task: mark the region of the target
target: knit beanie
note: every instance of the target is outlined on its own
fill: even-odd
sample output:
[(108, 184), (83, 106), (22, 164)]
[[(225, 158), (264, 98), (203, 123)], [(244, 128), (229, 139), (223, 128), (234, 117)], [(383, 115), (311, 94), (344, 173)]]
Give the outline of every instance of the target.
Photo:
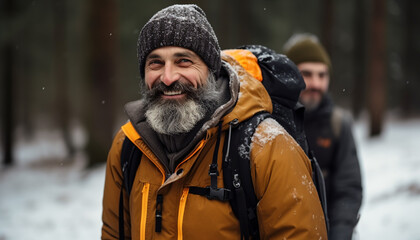
[(320, 62), (326, 64), (331, 72), (332, 68), (331, 62), (329, 56), (324, 48), (321, 44), (316, 36), (311, 34), (295, 34), (288, 40), (284, 46), (284, 54), (297, 65), (303, 62)]
[(149, 53), (158, 48), (166, 46), (174, 46), (186, 48), (196, 53), (206, 64), (210, 71), (217, 76), (221, 67), (221, 50), (219, 46), (217, 38), (210, 23), (209, 23), (203, 10), (196, 5), (192, 4), (178, 5), (179, 4), (170, 6), (159, 11), (146, 23), (139, 34), (137, 46), (138, 50), (138, 58), (141, 78), (144, 78), (145, 68), (145, 60)]

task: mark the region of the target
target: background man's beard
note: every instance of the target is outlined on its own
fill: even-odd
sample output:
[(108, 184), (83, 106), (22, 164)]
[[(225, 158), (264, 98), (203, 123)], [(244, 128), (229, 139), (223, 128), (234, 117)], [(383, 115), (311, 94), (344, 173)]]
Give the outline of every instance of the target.
[(305, 92), (315, 92), (319, 94), (320, 98), (315, 97), (311, 95), (306, 96), (302, 97), (301, 95), (300, 99), (300, 102), (304, 105), (306, 110), (308, 111), (312, 111), (316, 109), (320, 104), (325, 93), (321, 90), (317, 89), (306, 89)]
[[(219, 104), (219, 95), (216, 89), (216, 82), (214, 76), (210, 72), (206, 85), (195, 89), (192, 85), (176, 82), (170, 86), (167, 86), (162, 83), (158, 83), (151, 89), (147, 91), (143, 94), (146, 108), (145, 113), (146, 119), (149, 125), (158, 133), (170, 135), (186, 133), (192, 130), (196, 124), (206, 116), (206, 114), (215, 110)], [(163, 99), (161, 96), (164, 89), (181, 90), (187, 95), (184, 99), (180, 100)]]
[(306, 102), (301, 100), (301, 103), (306, 107), (304, 108), (308, 111), (312, 111), (314, 110), (319, 106), (320, 102), (308, 101)]

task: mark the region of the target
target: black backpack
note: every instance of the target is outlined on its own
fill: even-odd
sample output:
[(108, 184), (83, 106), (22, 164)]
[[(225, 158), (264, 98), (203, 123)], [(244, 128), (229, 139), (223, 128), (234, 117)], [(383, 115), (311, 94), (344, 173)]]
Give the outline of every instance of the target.
[[(244, 122), (231, 121), (227, 139), (223, 148), (223, 163), (222, 167), (223, 173), (224, 188), (217, 188), (217, 155), (215, 155), (209, 170), (211, 185), (205, 188), (197, 187), (190, 187), (189, 193), (204, 196), (212, 200), (229, 201), (233, 211), (240, 223), (241, 239), (259, 239), (258, 219), (256, 213), (257, 199), (254, 192), (250, 170), (250, 156), (244, 153), (250, 153), (249, 147), (255, 130), (261, 122), (268, 118), (272, 118), (279, 122), (303, 149), (311, 161), (313, 181), (316, 187), (324, 213), (327, 229), (329, 228), (324, 180), (319, 166), (309, 147), (303, 127), (303, 119), (304, 109), (302, 105), (298, 103), (299, 94), (305, 87), (303, 79), (294, 63), (285, 56), (263, 46), (255, 45), (247, 45), (239, 48), (251, 51), (257, 58), (262, 74), (263, 79), (262, 83), (271, 97), (274, 113), (260, 112)], [(121, 155), (121, 165), (123, 176), (123, 185), (129, 196), (141, 158), (142, 153), (127, 137), (123, 144)], [(119, 227), (120, 239), (124, 239), (123, 191), (121, 187), (119, 213)], [(156, 233), (161, 231), (161, 213), (158, 207), (156, 213)], [(219, 131), (215, 149), (219, 149), (220, 135)], [(162, 199), (158, 195), (157, 204), (161, 204)], [(248, 148), (239, 151), (239, 146)]]

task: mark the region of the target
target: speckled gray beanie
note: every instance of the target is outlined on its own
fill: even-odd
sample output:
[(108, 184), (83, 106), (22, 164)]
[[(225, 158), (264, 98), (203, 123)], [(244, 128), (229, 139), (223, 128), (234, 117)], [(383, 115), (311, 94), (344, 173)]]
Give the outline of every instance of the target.
[(217, 38), (202, 9), (193, 4), (186, 4), (184, 5), (173, 5), (163, 9), (158, 12), (148, 21), (140, 32), (137, 45), (138, 49), (138, 56), (140, 72), (141, 77), (144, 78), (145, 66), (145, 60), (149, 53), (155, 49), (166, 46), (176, 46), (186, 48), (191, 50), (201, 57), (211, 72), (217, 76), (220, 70), (221, 64), (220, 49)]

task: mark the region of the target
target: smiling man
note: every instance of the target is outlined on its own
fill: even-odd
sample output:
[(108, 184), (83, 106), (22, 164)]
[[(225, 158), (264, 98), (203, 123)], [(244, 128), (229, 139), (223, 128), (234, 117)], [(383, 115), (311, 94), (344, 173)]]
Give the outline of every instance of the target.
[(358, 215), (362, 200), (362, 183), (358, 157), (352, 131), (351, 116), (342, 109), (334, 105), (332, 100), (328, 94), (328, 89), (330, 81), (331, 63), (329, 56), (315, 35), (309, 34), (298, 34), (291, 37), (285, 45), (285, 54), (296, 64), (304, 79), (307, 88), (300, 93), (300, 102), (306, 107), (304, 122), (304, 128), (310, 145), (313, 150), (323, 172), (326, 186), (328, 212), (330, 223), (329, 240), (351, 240), (354, 228), (358, 221)]
[(208, 68), (198, 55), (190, 50), (178, 47), (162, 47), (152, 51), (146, 59), (145, 70), (145, 83), (148, 90), (143, 93), (145, 97), (145, 113), (148, 124), (159, 133), (168, 135), (188, 132), (193, 128), (195, 124), (205, 116), (207, 112), (212, 112), (219, 103), (220, 96), (216, 90), (215, 79), (213, 74), (209, 74)]
[[(125, 108), (129, 121), (115, 137), (108, 156), (103, 203), (103, 214), (102, 239), (241, 239), (243, 229), (230, 204), (229, 192), (225, 189), (222, 166), (231, 163), (222, 157), (224, 146), (229, 146), (232, 127), (238, 125), (262, 111), (271, 112), (272, 106), (270, 98), (262, 84), (250, 75), (232, 58), (221, 53), (216, 36), (202, 9), (195, 5), (173, 5), (156, 13), (141, 30), (138, 41), (138, 54), (142, 96), (140, 100), (128, 103)], [(326, 239), (326, 230), (323, 212), (311, 178), (311, 165), (304, 152), (289, 134), (275, 121), (266, 119), (256, 128), (248, 163), (257, 200), (256, 213), (258, 219), (259, 239)], [(127, 169), (135, 174), (130, 188), (125, 174)], [(127, 152), (126, 143), (133, 146)], [(124, 164), (127, 158), (132, 158), (129, 164)], [(217, 194), (223, 191), (226, 195)]]

